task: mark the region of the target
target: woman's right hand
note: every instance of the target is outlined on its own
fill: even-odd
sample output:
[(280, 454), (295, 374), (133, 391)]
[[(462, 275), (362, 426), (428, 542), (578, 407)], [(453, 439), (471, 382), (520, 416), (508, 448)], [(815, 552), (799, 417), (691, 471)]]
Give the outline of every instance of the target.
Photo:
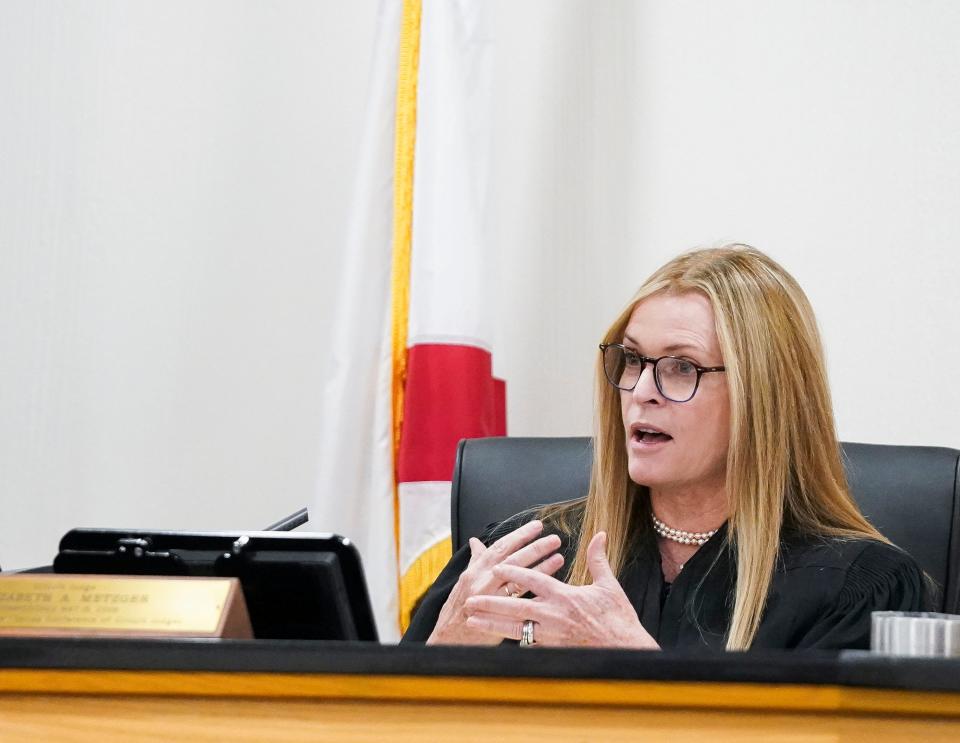
[(486, 548), (476, 537), (469, 540), (471, 558), (440, 612), (436, 625), (426, 644), (454, 644), (497, 645), (504, 639), (501, 635), (482, 632), (467, 627), (464, 606), (467, 599), (473, 596), (494, 596), (515, 595), (516, 586), (512, 587), (494, 576), (493, 568), (501, 564), (530, 567), (549, 576), (555, 574), (564, 564), (563, 556), (555, 551), (562, 545), (557, 534), (536, 538), (543, 531), (543, 524), (535, 519), (505, 535)]

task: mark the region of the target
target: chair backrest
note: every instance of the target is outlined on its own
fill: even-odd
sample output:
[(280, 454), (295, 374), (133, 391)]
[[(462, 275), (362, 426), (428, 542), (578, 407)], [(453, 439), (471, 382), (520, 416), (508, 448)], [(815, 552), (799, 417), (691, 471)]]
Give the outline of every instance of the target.
[[(960, 614), (960, 451), (944, 448), (842, 443), (850, 490), (865, 515), (885, 536), (912, 555), (943, 590), (943, 611)], [(589, 438), (501, 438), (462, 440), (458, 448), (452, 486), (451, 523), (454, 550), (459, 548), (469, 537), (481, 534), (488, 525), (531, 507), (585, 496), (588, 488), (593, 447)]]

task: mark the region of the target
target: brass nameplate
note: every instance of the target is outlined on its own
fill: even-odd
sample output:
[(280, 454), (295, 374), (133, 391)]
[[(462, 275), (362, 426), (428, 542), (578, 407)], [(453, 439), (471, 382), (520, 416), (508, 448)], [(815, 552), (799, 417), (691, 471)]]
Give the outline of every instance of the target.
[[(236, 637), (250, 637), (249, 621), (242, 593), (236, 578), (185, 578), (50, 574), (0, 575), (0, 635), (74, 635)], [(227, 621), (232, 617), (240, 621)]]

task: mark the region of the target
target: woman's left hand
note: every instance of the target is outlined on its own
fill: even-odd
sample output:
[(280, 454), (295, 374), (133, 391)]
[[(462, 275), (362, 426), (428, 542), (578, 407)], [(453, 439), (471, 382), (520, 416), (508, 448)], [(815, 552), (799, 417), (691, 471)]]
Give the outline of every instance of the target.
[(493, 596), (476, 596), (468, 599), (465, 608), (469, 616), (466, 623), (470, 628), (504, 638), (520, 640), (524, 621), (534, 620), (534, 644), (549, 646), (627, 647), (649, 649), (659, 649), (657, 643), (641, 624), (634, 609), (612, 571), (606, 557), (606, 533), (598, 532), (590, 542), (587, 552), (588, 568), (594, 583), (589, 585), (572, 586), (535, 570), (502, 564), (494, 568), (495, 575), (502, 581), (516, 584), (521, 590), (535, 593), (534, 599)]

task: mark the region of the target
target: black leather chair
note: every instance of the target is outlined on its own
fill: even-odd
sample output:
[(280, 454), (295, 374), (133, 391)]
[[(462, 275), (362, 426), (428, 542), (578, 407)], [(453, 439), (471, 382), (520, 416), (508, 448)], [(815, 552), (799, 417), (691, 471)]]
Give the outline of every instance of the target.
[[(842, 443), (851, 491), (866, 516), (889, 539), (912, 555), (942, 589), (942, 611), (960, 614), (960, 451), (944, 448)], [(480, 535), (487, 526), (530, 507), (581, 497), (587, 493), (593, 449), (589, 438), (505, 438), (467, 439), (459, 443), (453, 476), (451, 529), (454, 549), (460, 548), (470, 536)]]

